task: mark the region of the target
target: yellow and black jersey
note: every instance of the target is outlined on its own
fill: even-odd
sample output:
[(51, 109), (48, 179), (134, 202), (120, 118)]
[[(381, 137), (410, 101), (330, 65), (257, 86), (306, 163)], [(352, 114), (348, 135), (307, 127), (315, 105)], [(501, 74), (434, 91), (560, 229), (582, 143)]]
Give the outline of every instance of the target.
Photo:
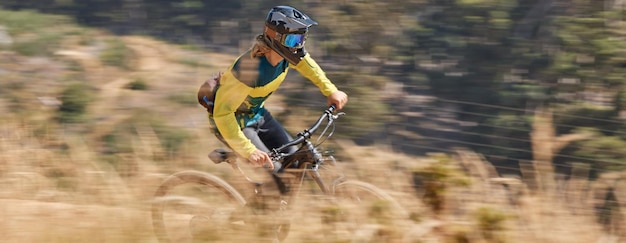
[(225, 139), (229, 146), (239, 154), (247, 158), (256, 148), (244, 135), (241, 128), (254, 124), (262, 117), (265, 112), (264, 102), (273, 92), (277, 90), (286, 77), (289, 68), (293, 68), (317, 86), (323, 95), (327, 96), (338, 90), (334, 84), (328, 79), (323, 71), (307, 53), (297, 65), (292, 65), (285, 59), (273, 67), (264, 56), (252, 58), (249, 51), (237, 58), (231, 67), (222, 76), (216, 93), (213, 112), (209, 118), (216, 128), (218, 133)]

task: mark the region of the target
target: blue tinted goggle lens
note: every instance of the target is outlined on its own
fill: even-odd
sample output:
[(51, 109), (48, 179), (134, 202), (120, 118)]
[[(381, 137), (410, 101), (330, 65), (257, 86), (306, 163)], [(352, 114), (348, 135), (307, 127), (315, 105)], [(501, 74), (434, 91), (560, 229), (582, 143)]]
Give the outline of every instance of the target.
[(305, 34), (287, 34), (285, 37), (283, 42), (286, 47), (294, 48), (298, 48), (302, 46), (303, 45), (306, 38), (305, 39)]

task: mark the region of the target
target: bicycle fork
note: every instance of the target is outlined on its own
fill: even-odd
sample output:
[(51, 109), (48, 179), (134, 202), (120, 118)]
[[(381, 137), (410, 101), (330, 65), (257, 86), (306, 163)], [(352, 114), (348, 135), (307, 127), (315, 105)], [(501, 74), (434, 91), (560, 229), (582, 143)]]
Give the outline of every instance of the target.
[(308, 171), (309, 174), (313, 179), (325, 195), (329, 193), (329, 189), (325, 183), (324, 182), (317, 168), (316, 168), (313, 170)]

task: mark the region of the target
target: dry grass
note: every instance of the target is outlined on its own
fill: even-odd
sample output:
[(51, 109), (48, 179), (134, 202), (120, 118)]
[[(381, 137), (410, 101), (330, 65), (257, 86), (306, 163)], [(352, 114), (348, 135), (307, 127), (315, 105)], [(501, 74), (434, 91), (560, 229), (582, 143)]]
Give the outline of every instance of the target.
[[(343, 168), (353, 172), (352, 177), (370, 182), (388, 191), (413, 214), (412, 220), (388, 219), (361, 229), (360, 234), (349, 234), (342, 230), (343, 226), (323, 219), (333, 212), (332, 208), (318, 204), (315, 198), (304, 197), (294, 205), (296, 221), (300, 227), (292, 230), (287, 242), (350, 242), (356, 238), (363, 238), (361, 242), (427, 242), (432, 239), (441, 242), (608, 242), (612, 239), (597, 221), (589, 188), (574, 188), (582, 201), (571, 201), (565, 193), (551, 194), (527, 191), (518, 179), (510, 178), (481, 178), (464, 173), (460, 157), (450, 156), (450, 170), (469, 180), (470, 184), (450, 184), (443, 196), (443, 210), (437, 213), (429, 208), (422, 200), (423, 191), (414, 187), (410, 171), (419, 171), (441, 162), (438, 156), (419, 158), (396, 154), (379, 147), (359, 147), (346, 142), (341, 142), (353, 162), (340, 163)], [(76, 137), (56, 138), (69, 146), (67, 152), (63, 153), (43, 146), (53, 141), (44, 141), (32, 135), (33, 131), (16, 123), (4, 123), (0, 132), (3, 134), (0, 146), (2, 197), (0, 232), (4, 242), (155, 242), (148, 210), (150, 196), (164, 176), (154, 161), (147, 160), (138, 152), (124, 159), (136, 165), (132, 176), (121, 176), (122, 172), (97, 161), (93, 149)], [(211, 165), (211, 172), (232, 179), (236, 177), (225, 165)], [(470, 155), (475, 164), (487, 163)], [(204, 149), (199, 149), (198, 160), (203, 160)], [(181, 165), (172, 167), (172, 171), (186, 169)], [(246, 241), (259, 236), (251, 232)]]
[[(86, 135), (76, 135), (48, 123), (49, 111), (44, 109), (32, 116), (6, 116), (0, 126), (0, 218), (0, 242), (155, 242), (148, 210), (151, 197), (158, 185), (168, 174), (185, 169), (195, 169), (213, 173), (241, 188), (241, 179), (226, 165), (213, 165), (206, 157), (207, 152), (222, 146), (208, 132), (205, 116), (197, 106), (184, 106), (163, 102), (173, 92), (195, 91), (197, 85), (212, 73), (225, 68), (234, 57), (220, 54), (184, 51), (161, 42), (139, 37), (123, 37), (122, 39), (135, 54), (134, 67), (129, 71), (103, 66), (94, 55), (88, 55), (89, 46), (64, 46), (62, 58), (75, 59), (85, 70), (86, 78), (98, 88), (98, 96), (90, 107), (90, 115), (100, 122)], [(608, 228), (598, 223), (596, 208), (602, 205), (608, 188), (613, 188), (619, 202), (626, 202), (624, 174), (619, 172), (593, 183), (580, 176), (571, 181), (556, 181), (553, 191), (532, 190), (523, 178), (501, 178), (481, 156), (462, 149), (452, 155), (433, 154), (427, 157), (416, 157), (396, 153), (384, 145), (361, 147), (346, 141), (337, 141), (346, 161), (339, 164), (350, 177), (374, 184), (392, 195), (411, 214), (407, 219), (388, 218), (382, 206), (370, 215), (372, 222), (355, 231), (336, 219), (336, 208), (320, 202), (319, 197), (303, 195), (293, 207), (293, 218), (299, 227), (292, 229), (286, 242), (559, 242), (617, 242), (626, 240), (624, 230), (624, 217), (614, 213)], [(129, 139), (130, 151), (115, 154), (115, 164), (102, 161), (97, 140), (129, 120), (138, 108), (151, 110), (176, 126), (182, 127), (194, 135), (183, 145), (184, 155), (171, 157), (165, 155), (164, 142), (150, 125), (137, 125)], [(150, 88), (146, 91), (124, 89), (126, 83), (145, 79)], [(242, 242), (253, 242), (260, 232), (250, 231), (248, 235), (239, 233)], [(281, 108), (280, 96), (267, 105), (276, 109)], [(416, 175), (424, 176), (425, 170), (430, 176), (416, 180)]]

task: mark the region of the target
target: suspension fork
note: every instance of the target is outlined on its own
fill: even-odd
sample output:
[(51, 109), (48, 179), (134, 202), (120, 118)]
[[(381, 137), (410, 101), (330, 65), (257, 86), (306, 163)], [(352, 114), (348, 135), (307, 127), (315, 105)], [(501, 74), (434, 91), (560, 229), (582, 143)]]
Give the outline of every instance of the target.
[(328, 194), (330, 190), (323, 180), (318, 170), (317, 165), (313, 165), (316, 167), (309, 170), (307, 172), (316, 183), (323, 192), (324, 194)]
[(311, 158), (310, 158), (313, 163), (310, 164), (311, 168), (307, 170), (307, 174), (312, 178), (323, 192), (324, 194), (328, 194), (330, 192), (329, 188), (326, 184), (322, 178), (319, 171), (319, 167), (323, 162), (323, 156), (319, 153), (315, 147), (311, 142), (307, 141), (305, 146), (306, 146)]

